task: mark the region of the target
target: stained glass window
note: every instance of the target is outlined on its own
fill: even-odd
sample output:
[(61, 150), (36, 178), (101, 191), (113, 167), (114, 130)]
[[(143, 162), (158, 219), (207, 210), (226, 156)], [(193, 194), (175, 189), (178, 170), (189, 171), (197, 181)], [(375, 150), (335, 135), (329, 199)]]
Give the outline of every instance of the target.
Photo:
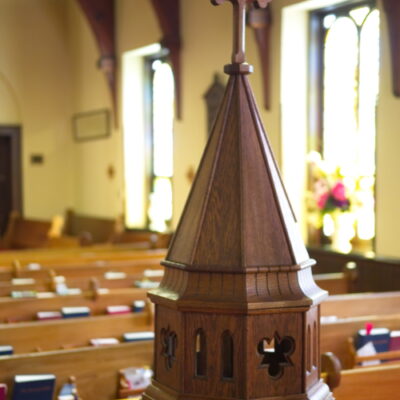
[(319, 222), (323, 232), (322, 239), (328, 238), (337, 250), (347, 252), (353, 249), (371, 250), (375, 233), (375, 188), (376, 108), (379, 91), (379, 78), (380, 60), (379, 56), (380, 28), (380, 14), (372, 1), (327, 10), (318, 11), (313, 14), (313, 21), (318, 20), (320, 44), (317, 57), (320, 61), (320, 76), (316, 78), (319, 82), (319, 105), (316, 109), (320, 123), (320, 137), (310, 156), (310, 184), (311, 198), (309, 210), (309, 221), (315, 225)]

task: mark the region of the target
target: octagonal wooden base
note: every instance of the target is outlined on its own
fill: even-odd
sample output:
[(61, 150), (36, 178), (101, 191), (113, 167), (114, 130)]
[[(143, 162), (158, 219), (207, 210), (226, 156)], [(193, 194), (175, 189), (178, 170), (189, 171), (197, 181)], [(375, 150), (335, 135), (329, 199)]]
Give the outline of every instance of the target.
[[(213, 397), (205, 397), (201, 396), (180, 394), (161, 384), (155, 381), (151, 384), (141, 398), (144, 400), (220, 400)], [(303, 394), (284, 396), (261, 398), (250, 400), (335, 400), (327, 385), (320, 380), (307, 394)]]

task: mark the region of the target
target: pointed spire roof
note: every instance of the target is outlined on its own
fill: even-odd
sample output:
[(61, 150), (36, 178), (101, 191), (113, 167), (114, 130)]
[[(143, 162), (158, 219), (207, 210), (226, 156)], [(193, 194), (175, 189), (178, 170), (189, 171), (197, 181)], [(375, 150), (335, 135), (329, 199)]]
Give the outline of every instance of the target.
[[(244, 36), (244, 19), (247, 0), (230, 0), (234, 7), (234, 46), (231, 65), (226, 66), (225, 70), (230, 76), (223, 101), (200, 165), (197, 175), (166, 259), (166, 265), (175, 266), (195, 271), (243, 272), (263, 267), (284, 267), (296, 266), (308, 261), (309, 257), (299, 233), (296, 220), (288, 199), (247, 78), (252, 69), (245, 61)], [(259, 5), (266, 6), (269, 0), (262, 0)], [(216, 4), (220, 4), (225, 0), (211, 0)]]
[(299, 265), (309, 259), (308, 255), (299, 233), (295, 217), (292, 211), (258, 112), (246, 74), (232, 74), (229, 80), (223, 102), (202, 160), (193, 186), (167, 257), (167, 261), (195, 270), (239, 272), (258, 267)]

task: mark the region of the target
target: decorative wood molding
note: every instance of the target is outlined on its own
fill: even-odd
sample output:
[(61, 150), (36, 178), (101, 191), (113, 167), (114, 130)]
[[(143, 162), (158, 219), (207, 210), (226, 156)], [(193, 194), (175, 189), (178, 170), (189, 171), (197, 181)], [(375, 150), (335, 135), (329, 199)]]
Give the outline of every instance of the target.
[(396, 97), (400, 97), (400, 22), (400, 0), (382, 0), (387, 16), (391, 49), (392, 74), (393, 76), (393, 92)]
[(110, 89), (115, 117), (116, 122), (117, 98), (116, 73), (116, 56), (115, 33), (115, 0), (78, 0), (81, 7), (91, 27), (92, 31), (95, 36), (100, 52), (100, 57), (98, 61), (98, 67), (104, 72)]
[(264, 97), (264, 106), (266, 110), (270, 110), (271, 106), (271, 53), (270, 40), (272, 20), (271, 15), (271, 7), (261, 8), (252, 7), (248, 12), (248, 25), (253, 29), (259, 53), (262, 70), (263, 87)]
[(169, 56), (174, 74), (177, 118), (181, 119), (182, 115), (181, 76), (181, 32), (180, 9), (180, 0), (151, 0), (163, 34), (161, 41), (161, 45), (169, 50)]

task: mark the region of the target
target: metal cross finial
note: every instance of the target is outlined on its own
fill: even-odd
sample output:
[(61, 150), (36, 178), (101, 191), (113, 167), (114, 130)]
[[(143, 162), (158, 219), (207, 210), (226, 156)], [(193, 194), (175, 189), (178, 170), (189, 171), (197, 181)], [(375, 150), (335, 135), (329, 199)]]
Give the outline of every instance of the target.
[(210, 0), (213, 5), (222, 5), (225, 1), (229, 1), (232, 3), (234, 10), (234, 19), (233, 23), (234, 29), (233, 43), (232, 64), (241, 64), (245, 62), (245, 31), (246, 9), (247, 4), (254, 3), (256, 7), (265, 8), (271, 0)]

